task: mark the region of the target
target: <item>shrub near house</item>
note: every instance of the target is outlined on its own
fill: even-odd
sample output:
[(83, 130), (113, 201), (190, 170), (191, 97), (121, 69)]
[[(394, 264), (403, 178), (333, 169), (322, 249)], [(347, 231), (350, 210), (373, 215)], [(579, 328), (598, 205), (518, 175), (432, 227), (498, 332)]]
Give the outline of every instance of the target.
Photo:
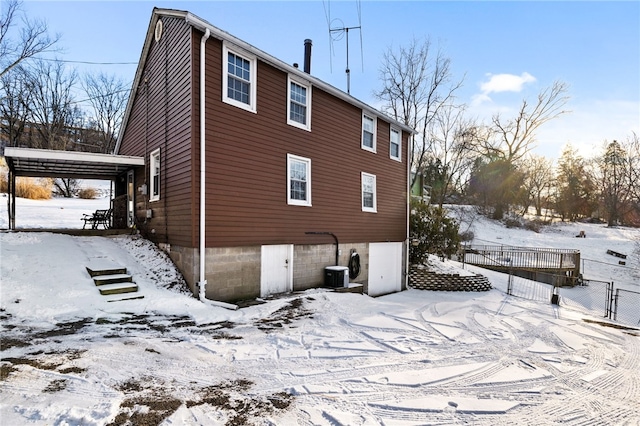
[(461, 239), (459, 232), (459, 225), (455, 219), (447, 217), (445, 209), (438, 206), (428, 204), (418, 201), (412, 201), (411, 207), (410, 224), (410, 239), (411, 243), (409, 251), (411, 264), (419, 265), (424, 264), (429, 254), (434, 254), (442, 258), (449, 257), (457, 252), (460, 245)]

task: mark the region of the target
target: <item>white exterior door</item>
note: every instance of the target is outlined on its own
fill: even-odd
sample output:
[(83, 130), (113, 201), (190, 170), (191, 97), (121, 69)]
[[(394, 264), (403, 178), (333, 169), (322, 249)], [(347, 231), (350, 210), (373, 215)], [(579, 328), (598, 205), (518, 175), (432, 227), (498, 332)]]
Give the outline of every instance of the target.
[(134, 170), (127, 171), (127, 227), (133, 227), (135, 223), (134, 217), (135, 213), (135, 198), (134, 179)]
[(403, 252), (403, 242), (391, 242), (389, 243), (373, 243), (369, 244), (369, 258), (368, 291), (368, 296), (376, 296), (401, 291), (402, 287), (402, 274), (403, 268), (402, 264)]
[(292, 291), (293, 273), (293, 245), (266, 245), (261, 247), (261, 297), (265, 297), (270, 295)]

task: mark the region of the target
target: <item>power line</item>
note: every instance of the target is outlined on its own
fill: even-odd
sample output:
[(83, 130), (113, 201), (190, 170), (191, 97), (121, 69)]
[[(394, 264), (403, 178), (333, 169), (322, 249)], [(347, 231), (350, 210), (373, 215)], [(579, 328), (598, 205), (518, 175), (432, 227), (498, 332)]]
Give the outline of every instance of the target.
[(108, 97), (115, 94), (126, 92), (130, 92), (132, 90), (130, 89), (120, 89), (122, 90), (118, 90), (104, 94), (97, 95), (93, 97), (85, 98), (87, 99), (75, 100), (68, 103), (72, 104), (78, 104), (94, 100), (96, 99)]
[(61, 59), (43, 58), (37, 58), (44, 61), (54, 62), (69, 63), (81, 64), (94, 65), (137, 65), (139, 62), (99, 62), (87, 61), (65, 60)]

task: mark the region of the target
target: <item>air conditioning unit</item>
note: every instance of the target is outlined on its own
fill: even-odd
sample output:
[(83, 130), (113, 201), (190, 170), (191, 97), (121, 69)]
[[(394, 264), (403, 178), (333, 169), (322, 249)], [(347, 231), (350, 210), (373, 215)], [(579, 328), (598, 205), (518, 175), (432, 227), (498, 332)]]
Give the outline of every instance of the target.
[(325, 280), (324, 285), (327, 287), (349, 287), (349, 268), (342, 266), (330, 266), (325, 268)]

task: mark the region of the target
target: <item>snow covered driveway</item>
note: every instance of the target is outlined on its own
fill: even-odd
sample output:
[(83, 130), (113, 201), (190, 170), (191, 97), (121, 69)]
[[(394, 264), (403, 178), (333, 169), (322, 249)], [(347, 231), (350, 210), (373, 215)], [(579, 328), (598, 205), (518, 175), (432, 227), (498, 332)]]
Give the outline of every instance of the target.
[[(234, 311), (209, 306), (169, 288), (177, 280), (172, 266), (144, 240), (129, 237), (107, 238), (74, 237), (43, 233), (0, 233), (2, 292), (0, 319), (2, 327), (2, 360), (0, 417), (6, 425), (99, 425), (149, 424), (224, 425), (245, 424), (312, 425), (413, 425), (417, 424), (538, 425), (640, 424), (640, 331), (610, 327), (562, 307), (510, 297), (497, 290), (484, 293), (441, 293), (412, 290), (379, 298), (314, 290)], [(82, 268), (96, 253), (128, 266), (145, 299), (113, 303), (106, 302)]]

